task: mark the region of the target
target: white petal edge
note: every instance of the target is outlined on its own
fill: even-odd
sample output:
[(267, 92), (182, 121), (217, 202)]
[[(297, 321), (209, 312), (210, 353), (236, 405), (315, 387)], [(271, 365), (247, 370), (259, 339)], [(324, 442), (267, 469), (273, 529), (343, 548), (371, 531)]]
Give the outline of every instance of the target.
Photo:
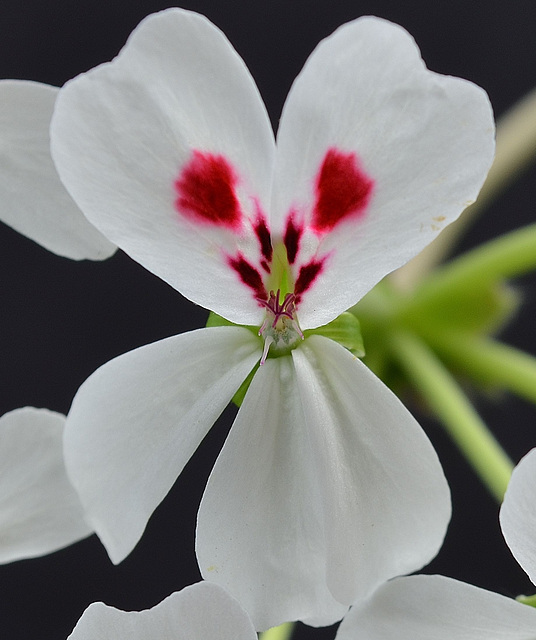
[(75, 260), (87, 259), (104, 260), (113, 254), (117, 248), (92, 226), (78, 208), (61, 183), (50, 154), (49, 128), (58, 89), (48, 85), (30, 81), (14, 80), (1, 80), (0, 88), (0, 220), (55, 254)]
[(196, 551), (202, 577), (219, 584), (236, 597), (251, 617), (255, 628), (261, 631), (286, 621), (301, 619), (314, 626), (328, 625), (342, 618), (348, 608), (334, 600), (327, 587), (325, 572), (325, 545), (319, 493), (308, 432), (300, 402), (295, 369), (291, 357), (269, 359), (256, 372), (223, 448), (211, 474), (199, 509), (196, 539)]
[(237, 602), (220, 587), (206, 582), (200, 582), (172, 594), (153, 608), (139, 612), (124, 612), (100, 603), (93, 603), (87, 608), (69, 637), (69, 640), (100, 640), (111, 637), (115, 640), (148, 640), (152, 639), (197, 640), (256, 640), (257, 636), (247, 615)]
[(262, 313), (250, 290), (227, 264), (227, 256), (235, 257), (238, 242), (243, 253), (259, 250), (251, 230), (242, 237), (220, 226), (196, 223), (180, 214), (175, 207), (177, 196), (174, 184), (194, 150), (224, 155), (240, 178), (238, 188), (243, 209), (253, 218), (256, 214), (256, 202), (265, 210), (268, 206), (275, 148), (271, 126), (259, 93), (245, 65), (223, 34), (202, 15), (174, 8), (146, 17), (133, 32), (124, 48), (116, 59), (72, 80), (61, 90), (52, 124), (52, 153), (62, 181), (85, 214), (103, 233), (132, 257), (190, 299), (236, 323), (253, 324), (261, 322)]
[(291, 208), (307, 216), (313, 208), (315, 179), (327, 150), (334, 147), (345, 153), (356, 153), (365, 171), (375, 182), (373, 196), (364, 217), (341, 223), (321, 241), (320, 254), (330, 256), (326, 267), (310, 290), (303, 295), (299, 310), (301, 327), (310, 328), (325, 324), (353, 305), (384, 276), (416, 255), (447, 225), (475, 200), (493, 159), (494, 151), (494, 121), (489, 99), (483, 90), (468, 81), (430, 72), (425, 67), (413, 38), (402, 28), (380, 18), (364, 17), (344, 25), (317, 46), (294, 83), (284, 106), (277, 138), (277, 153), (273, 195), (273, 226), (278, 229)]
[(536, 540), (535, 536), (536, 528), (536, 448), (523, 457), (514, 470), (508, 486), (500, 512), (500, 525), (506, 541), (513, 555), (528, 575), (532, 582), (536, 585)]
[(194, 331), (165, 339), (120, 356), (102, 366), (85, 381), (75, 396), (67, 421), (64, 440), (65, 459), (69, 476), (79, 495), (88, 519), (99, 536), (114, 563), (120, 562), (134, 547), (141, 536), (152, 513), (167, 493), (199, 444), (260, 357), (261, 347), (259, 339), (247, 329), (236, 327), (219, 327)]
[(343, 621), (336, 636), (336, 640), (417, 640), (533, 640), (536, 633), (536, 609), (503, 596), (447, 577), (420, 575), (395, 579), (379, 589), (369, 601), (352, 609)]
[(434, 557), (441, 545), (450, 516), (450, 494), (439, 461), (424, 432), (402, 404), (362, 363), (335, 342), (313, 335), (287, 357), (267, 361), (256, 374), (207, 485), (199, 511), (197, 535), (197, 554), (203, 578), (222, 584), (242, 602), (259, 630), (287, 620), (302, 619), (309, 624), (326, 625), (336, 620), (346, 606), (366, 597), (386, 579), (418, 569)]
[(93, 531), (84, 519), (81, 504), (67, 477), (63, 460), (62, 437), (65, 421), (63, 415), (43, 409), (25, 407), (4, 414), (0, 419), (0, 564), (47, 554), (69, 545), (90, 535)]

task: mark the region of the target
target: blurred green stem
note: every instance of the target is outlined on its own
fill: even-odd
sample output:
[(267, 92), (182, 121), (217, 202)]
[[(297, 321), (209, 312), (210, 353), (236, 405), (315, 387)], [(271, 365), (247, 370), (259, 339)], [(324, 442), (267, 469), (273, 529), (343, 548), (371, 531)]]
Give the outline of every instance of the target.
[(506, 389), (536, 404), (536, 359), (531, 355), (499, 342), (491, 338), (476, 336), (472, 334), (453, 334), (443, 333), (433, 337), (433, 344), (441, 353), (444, 358), (449, 360), (453, 365), (484, 384), (493, 385)]
[(390, 337), (393, 354), (427, 405), (442, 423), (453, 440), (457, 445), (490, 492), (498, 501), (502, 501), (513, 467), (513, 464), (487, 428), (454, 379), (440, 361), (424, 342), (410, 332), (396, 331)]

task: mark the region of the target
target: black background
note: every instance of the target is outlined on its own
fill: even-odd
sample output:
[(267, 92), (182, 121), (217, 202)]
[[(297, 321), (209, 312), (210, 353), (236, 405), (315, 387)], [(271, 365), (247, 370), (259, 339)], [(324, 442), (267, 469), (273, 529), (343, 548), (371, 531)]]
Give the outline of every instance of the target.
[[(1, 295), (0, 368), (0, 414), (27, 404), (67, 412), (76, 388), (98, 365), (136, 346), (204, 325), (207, 314), (121, 253), (105, 263), (75, 263), (55, 256), (0, 224), (0, 291)], [(318, 41), (346, 21), (364, 14), (375, 14), (402, 24), (416, 38), (429, 69), (470, 79), (486, 89), (498, 116), (534, 86), (536, 66), (535, 28), (536, 6), (531, 0), (515, 2), (494, 1), (356, 0), (219, 1), (195, 0), (181, 5), (205, 14), (222, 29), (245, 60), (257, 82), (275, 127), (291, 82)], [(234, 414), (230, 408), (207, 438), (149, 524), (142, 541), (128, 559), (114, 568), (96, 536), (48, 557), (0, 566), (0, 635), (3, 640), (61, 640), (66, 638), (87, 604), (98, 599), (123, 609), (149, 608), (170, 593), (199, 579), (193, 549), (196, 509), (210, 469)], [(170, 5), (150, 0), (0, 1), (0, 77), (30, 79), (60, 85), (73, 76), (113, 57), (143, 16)], [(497, 507), (437, 425), (419, 416), (439, 453), (453, 492), (454, 515), (444, 548), (427, 571), (441, 573), (510, 595), (535, 590), (510, 555), (497, 526)], [(513, 398), (473, 396), (477, 407), (515, 461), (536, 444), (536, 408)], [(534, 219), (536, 195), (536, 171), (529, 171), (481, 217), (462, 242), (463, 249)], [(536, 309), (536, 278), (528, 276), (520, 282), (527, 301), (518, 319), (504, 334), (508, 341), (536, 353), (533, 320)], [(302, 627), (295, 638), (333, 638), (333, 630), (312, 630)]]

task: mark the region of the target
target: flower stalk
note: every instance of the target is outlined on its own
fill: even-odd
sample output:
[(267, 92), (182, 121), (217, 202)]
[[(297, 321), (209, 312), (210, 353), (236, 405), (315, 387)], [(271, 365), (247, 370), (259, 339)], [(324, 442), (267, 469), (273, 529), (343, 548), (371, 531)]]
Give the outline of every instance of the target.
[(439, 419), (489, 491), (498, 501), (502, 501), (514, 465), (488, 429), (454, 379), (441, 362), (422, 340), (408, 332), (398, 331), (390, 336), (392, 351), (400, 366), (415, 385), (425, 402)]

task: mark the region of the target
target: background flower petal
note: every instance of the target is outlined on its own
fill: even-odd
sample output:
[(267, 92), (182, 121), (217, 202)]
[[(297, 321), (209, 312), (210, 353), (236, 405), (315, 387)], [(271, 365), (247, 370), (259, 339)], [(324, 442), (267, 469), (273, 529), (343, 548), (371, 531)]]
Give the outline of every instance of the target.
[(78, 208), (61, 183), (50, 154), (49, 126), (58, 89), (48, 85), (23, 80), (1, 80), (0, 88), (0, 220), (52, 252), (62, 256), (77, 260), (85, 259), (102, 260), (112, 255), (116, 248), (90, 224)]
[(63, 415), (43, 409), (24, 407), (3, 415), (0, 420), (0, 562), (4, 563), (46, 554), (55, 551), (90, 535), (93, 531), (84, 520), (81, 504), (67, 477), (63, 460), (62, 437), (65, 421)]
[[(330, 149), (342, 158), (342, 169), (331, 163), (338, 176), (353, 171), (352, 164), (373, 181), (371, 198), (364, 208), (353, 215), (343, 216), (329, 233), (320, 232), (320, 254), (329, 256), (328, 263), (315, 284), (303, 297), (299, 309), (301, 326), (308, 328), (326, 323), (354, 304), (383, 277), (418, 253), (467, 206), (475, 200), (493, 159), (494, 147), (494, 128), (492, 111), (486, 93), (470, 82), (429, 72), (422, 62), (418, 48), (409, 34), (399, 26), (377, 18), (365, 17), (344, 25), (318, 45), (294, 83), (284, 107), (277, 138), (277, 156), (273, 195), (273, 226), (281, 229), (289, 210), (295, 211), (295, 218), (310, 223), (317, 198), (316, 190), (320, 171)], [(351, 206), (352, 199), (338, 204), (336, 177), (327, 172), (325, 196), (336, 207)]]
[(535, 585), (536, 583), (536, 495), (535, 491), (536, 485), (536, 449), (524, 456), (515, 468), (508, 486), (500, 512), (500, 522), (502, 531), (506, 541), (512, 553)]
[(357, 607), (352, 608), (341, 624), (335, 640), (437, 640), (533, 640), (536, 627), (536, 610), (511, 599), (459, 581), (441, 576), (419, 575), (395, 579), (379, 589), (370, 600)]
[(148, 519), (169, 490), (191, 456), (261, 355), (260, 340), (247, 329), (236, 327), (219, 327), (199, 330), (171, 337), (140, 348), (118, 357), (104, 365), (88, 378), (76, 394), (68, 416), (64, 442), (67, 469), (72, 482), (78, 492), (88, 518), (107, 550), (113, 562), (118, 563), (131, 551), (143, 533)]
[[(273, 135), (266, 111), (247, 68), (222, 33), (203, 16), (179, 9), (170, 9), (145, 18), (132, 34), (118, 58), (70, 81), (61, 91), (52, 125), (52, 153), (61, 178), (84, 213), (108, 237), (142, 265), (165, 280), (191, 300), (237, 323), (252, 324), (262, 319), (262, 311), (240, 276), (227, 262), (235, 256), (238, 244), (245, 255), (260, 253), (259, 240), (250, 227), (260, 208), (267, 207), (273, 168), (274, 144)], [(200, 197), (198, 178), (206, 190), (203, 198), (211, 213), (204, 218), (177, 204), (178, 200)], [(224, 196), (232, 200), (236, 195), (241, 213), (238, 219), (216, 220)], [(176, 181), (189, 183), (188, 189), (178, 194)]]
[(325, 537), (321, 495), (316, 476), (315, 457), (307, 424), (302, 410), (294, 365), (290, 356), (267, 360), (256, 373), (209, 479), (199, 510), (196, 543), (198, 561), (203, 577), (224, 587), (238, 599), (251, 617), (256, 628), (262, 630), (288, 620), (300, 619), (316, 625), (327, 625), (341, 618), (348, 608), (334, 600), (327, 587)]
[(151, 639), (196, 640), (256, 640), (257, 636), (247, 615), (237, 602), (220, 587), (206, 582), (200, 582), (174, 593), (153, 608), (139, 612), (135, 611), (124, 612), (100, 603), (93, 603), (85, 611), (69, 638), (71, 640), (99, 640), (112, 637), (116, 640), (147, 640)]

